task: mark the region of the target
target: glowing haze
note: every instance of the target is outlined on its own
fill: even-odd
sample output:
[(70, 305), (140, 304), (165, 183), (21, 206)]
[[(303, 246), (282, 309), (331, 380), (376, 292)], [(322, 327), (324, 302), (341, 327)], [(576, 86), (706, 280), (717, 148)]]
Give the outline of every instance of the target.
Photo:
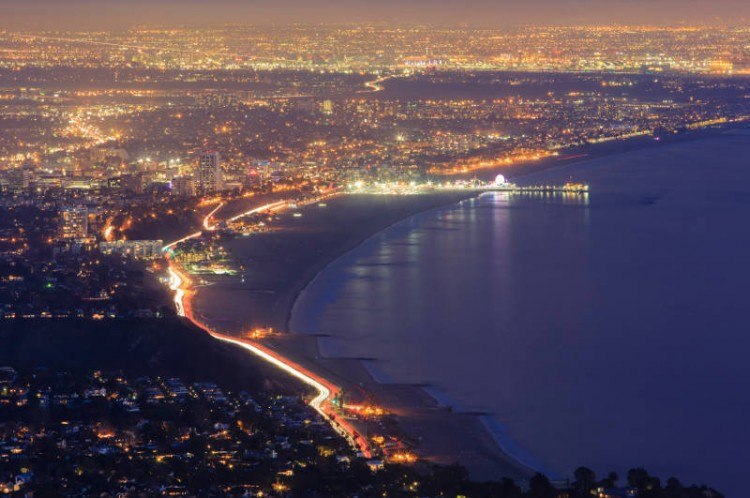
[(693, 24), (746, 24), (750, 18), (750, 3), (745, 0), (528, 0), (521, 2), (512, 0), (210, 0), (0, 0), (1, 16), (0, 23), (4, 28), (21, 29), (38, 27), (57, 28), (119, 28), (139, 24), (180, 25), (201, 25), (231, 23), (261, 24), (279, 22), (336, 22), (367, 21), (453, 23), (465, 22), (496, 26), (523, 24), (599, 24), (603, 23), (664, 24), (686, 23)]

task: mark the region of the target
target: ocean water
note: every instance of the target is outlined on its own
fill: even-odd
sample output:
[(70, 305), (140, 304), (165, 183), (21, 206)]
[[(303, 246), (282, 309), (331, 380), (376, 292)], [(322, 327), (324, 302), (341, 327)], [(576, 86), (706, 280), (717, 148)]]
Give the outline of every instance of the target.
[(732, 133), (725, 136), (660, 146), (587, 161), (522, 179), (527, 183), (559, 183), (571, 178), (591, 184), (589, 196), (535, 196), (491, 194), (412, 217), (379, 234), (332, 264), (308, 286), (294, 308), (291, 325), (293, 331), (329, 334), (320, 342), (323, 356), (366, 357), (374, 376), (382, 382), (425, 383), (435, 397), (459, 410), (487, 412), (487, 425), (504, 446), (521, 460), (557, 476), (570, 476), (576, 467), (585, 464), (601, 474), (641, 466), (664, 478), (674, 475), (684, 482), (707, 483), (730, 497), (741, 497), (750, 455), (750, 134)]

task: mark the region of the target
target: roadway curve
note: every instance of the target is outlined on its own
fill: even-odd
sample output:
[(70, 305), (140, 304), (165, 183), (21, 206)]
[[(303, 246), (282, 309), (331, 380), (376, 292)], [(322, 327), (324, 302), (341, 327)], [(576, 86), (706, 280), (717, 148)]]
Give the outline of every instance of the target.
[[(171, 256), (171, 249), (184, 242), (201, 236), (202, 232), (198, 231), (168, 244), (163, 249), (169, 264), (169, 287), (174, 293), (174, 301), (177, 314), (187, 319), (197, 327), (203, 330), (215, 339), (242, 348), (278, 369), (298, 379), (315, 390), (317, 394), (309, 401), (309, 405), (319, 413), (331, 426), (339, 434), (354, 448), (369, 458), (371, 454), (369, 443), (348, 422), (337, 415), (331, 404), (331, 399), (340, 391), (339, 387), (318, 376), (301, 366), (259, 343), (226, 335), (212, 329), (207, 325), (197, 320), (192, 310), (191, 301), (195, 291), (189, 278)], [(279, 211), (288, 208), (288, 201), (277, 201), (250, 210), (228, 219), (227, 221), (235, 221), (243, 217), (262, 212)], [(222, 202), (204, 218), (202, 224), (205, 230), (215, 230), (217, 226), (210, 221), (224, 204)]]
[(394, 75), (388, 75), (386, 76), (382, 76), (370, 81), (365, 82), (364, 86), (368, 89), (360, 90), (356, 93), (377, 93), (385, 90), (384, 82), (395, 77)]

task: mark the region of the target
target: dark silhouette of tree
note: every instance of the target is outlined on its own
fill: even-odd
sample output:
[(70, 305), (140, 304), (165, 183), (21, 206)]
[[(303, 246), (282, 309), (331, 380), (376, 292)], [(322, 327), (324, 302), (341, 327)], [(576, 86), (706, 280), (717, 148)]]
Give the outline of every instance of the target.
[(495, 482), (485, 483), (484, 490), (486, 496), (505, 498), (520, 498), (524, 496), (522, 491), (515, 483), (512, 479), (504, 478), (500, 482)]
[(579, 467), (574, 471), (573, 496), (581, 498), (588, 498), (591, 494), (591, 490), (596, 486), (596, 477), (594, 471), (585, 467)]
[(648, 498), (651, 497), (657, 497), (661, 495), (662, 490), (659, 478), (652, 476), (650, 476), (646, 470), (642, 468), (638, 468), (634, 469), (629, 469), (627, 479), (629, 485), (637, 488), (640, 496)]
[(601, 480), (600, 485), (605, 488), (612, 488), (616, 487), (619, 476), (616, 472), (613, 471), (608, 474), (608, 476)]
[(555, 498), (558, 493), (547, 477), (540, 473), (536, 473), (529, 481), (529, 491), (527, 495), (530, 498)]
[(668, 498), (682, 498), (687, 496), (686, 492), (683, 487), (681, 483), (674, 477), (670, 477), (666, 482), (666, 486), (664, 490), (664, 496)]

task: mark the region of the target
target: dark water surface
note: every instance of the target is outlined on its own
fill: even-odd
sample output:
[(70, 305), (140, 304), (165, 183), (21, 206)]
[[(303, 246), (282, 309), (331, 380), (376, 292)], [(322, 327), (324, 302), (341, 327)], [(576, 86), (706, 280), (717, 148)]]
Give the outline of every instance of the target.
[(708, 483), (731, 497), (741, 497), (750, 455), (750, 135), (737, 131), (722, 137), (646, 149), (589, 161), (525, 179), (528, 183), (565, 181), (569, 176), (592, 185), (589, 197), (489, 195), (411, 218), (379, 234), (331, 265), (313, 281), (295, 306), (291, 330), (331, 334), (320, 345), (325, 356), (372, 357), (372, 373), (383, 382), (428, 383), (433, 396), (459, 410), (488, 412), (497, 438), (521, 459), (560, 476), (569, 476), (575, 467), (586, 464), (601, 473), (641, 466), (664, 478), (674, 475), (686, 482)]

